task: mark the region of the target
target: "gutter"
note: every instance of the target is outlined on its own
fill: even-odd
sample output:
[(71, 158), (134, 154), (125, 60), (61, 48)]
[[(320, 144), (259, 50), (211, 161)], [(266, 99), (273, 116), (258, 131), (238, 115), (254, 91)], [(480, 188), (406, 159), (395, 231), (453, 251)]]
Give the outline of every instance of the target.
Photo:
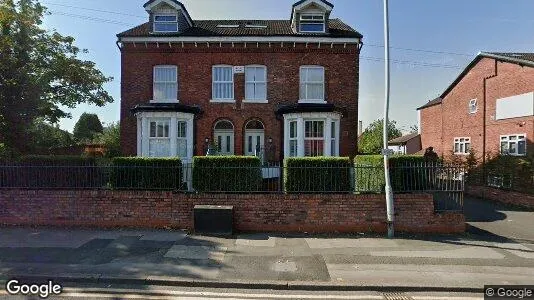
[(518, 64), (522, 66), (527, 66), (534, 67), (534, 62), (527, 60), (505, 56), (502, 56), (484, 52), (479, 52), (478, 55), (484, 57), (490, 58), (503, 61), (510, 62)]

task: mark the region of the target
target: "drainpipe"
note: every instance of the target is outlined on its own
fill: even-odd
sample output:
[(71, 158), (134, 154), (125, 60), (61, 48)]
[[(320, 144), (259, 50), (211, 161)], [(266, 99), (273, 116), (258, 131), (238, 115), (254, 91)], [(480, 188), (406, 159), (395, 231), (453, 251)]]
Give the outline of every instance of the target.
[(487, 80), (495, 77), (498, 75), (497, 72), (498, 71), (497, 64), (498, 63), (497, 59), (494, 59), (494, 73), (491, 75), (484, 77), (483, 82), (483, 132), (482, 163), (483, 183), (485, 183), (487, 179), (486, 178), (486, 139), (487, 135), (486, 132), (487, 127), (486, 125), (487, 119), (486, 115), (487, 111)]

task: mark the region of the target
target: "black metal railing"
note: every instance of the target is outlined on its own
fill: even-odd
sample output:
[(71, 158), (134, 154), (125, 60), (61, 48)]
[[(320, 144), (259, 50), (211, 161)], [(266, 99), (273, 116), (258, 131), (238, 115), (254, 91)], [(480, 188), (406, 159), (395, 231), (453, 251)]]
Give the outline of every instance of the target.
[[(344, 167), (287, 167), (279, 163), (264, 163), (259, 167), (195, 167), (190, 163), (183, 162), (182, 166), (175, 167), (149, 166), (115, 166), (111, 165), (87, 166), (46, 166), (4, 165), (0, 166), (0, 189), (120, 189), (143, 190), (170, 190), (182, 192), (231, 193), (383, 193), (385, 185), (383, 166), (359, 165)], [(460, 210), (463, 206), (463, 196), (465, 172), (460, 166), (426, 163), (394, 166), (390, 168), (391, 185), (395, 193), (425, 192), (434, 194), (436, 210)]]

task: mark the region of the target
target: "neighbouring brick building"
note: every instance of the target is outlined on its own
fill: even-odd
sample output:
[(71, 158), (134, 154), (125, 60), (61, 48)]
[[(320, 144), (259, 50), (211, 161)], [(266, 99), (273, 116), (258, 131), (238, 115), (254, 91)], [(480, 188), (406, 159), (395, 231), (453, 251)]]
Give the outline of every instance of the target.
[(121, 146), (123, 154), (156, 157), (179, 156), (187, 160), (195, 155), (204, 155), (208, 144), (215, 143), (220, 154), (254, 155), (263, 149), (270, 149), (277, 160), (292, 156), (355, 156), (357, 148), (359, 61), (362, 35), (340, 20), (329, 18), (334, 5), (324, 0), (302, 0), (288, 8), (288, 20), (193, 20), (183, 5), (176, 0), (152, 0), (143, 5), (147, 12), (147, 22), (117, 35), (122, 57), (121, 106)]
[(477, 156), (484, 160), (489, 154), (494, 155), (498, 153), (521, 156), (533, 151), (532, 145), (534, 138), (534, 53), (489, 53), (481, 52), (446, 90), (441, 96), (418, 108), (421, 134), (422, 149), (432, 146), (437, 153), (446, 157), (452, 154), (465, 155), (469, 153), (470, 149), (474, 149)]

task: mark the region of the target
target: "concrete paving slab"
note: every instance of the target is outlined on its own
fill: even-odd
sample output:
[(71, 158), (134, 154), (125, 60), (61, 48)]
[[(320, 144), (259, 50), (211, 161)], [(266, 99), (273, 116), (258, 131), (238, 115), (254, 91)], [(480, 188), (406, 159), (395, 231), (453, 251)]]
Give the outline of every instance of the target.
[(480, 247), (464, 247), (464, 248), (448, 250), (416, 250), (404, 251), (371, 251), (369, 255), (374, 256), (401, 257), (437, 258), (451, 258), (458, 259), (473, 258), (496, 259), (504, 259), (504, 255), (494, 250), (486, 248)]
[(196, 260), (207, 260), (209, 259), (218, 261), (222, 261), (227, 250), (227, 248), (218, 246), (213, 247), (203, 246), (193, 246), (177, 245), (173, 245), (167, 252), (163, 257), (170, 258), (195, 259)]
[(349, 238), (346, 239), (342, 238), (330, 238), (332, 239), (324, 238), (306, 238), (305, 240), (311, 249), (317, 249), (344, 248), (367, 248), (398, 247), (397, 242), (393, 240), (382, 239), (376, 238), (359, 238), (355, 239)]
[(141, 237), (140, 235), (138, 236), (122, 236), (112, 241), (106, 248), (109, 249), (126, 250), (131, 248)]
[(342, 282), (354, 282), (355, 284), (372, 285), (372, 286), (381, 285), (389, 286), (393, 285), (404, 286), (434, 286), (438, 285), (445, 286), (463, 286), (467, 287), (478, 286), (482, 286), (486, 284), (529, 284), (534, 273), (534, 268), (528, 268), (484, 267), (462, 266), (422, 265), (379, 265), (375, 264), (369, 265), (344, 265), (327, 264), (328, 270), (333, 281)]
[(268, 257), (262, 256), (257, 257), (228, 255), (225, 258), (224, 265), (221, 269), (219, 280), (259, 280), (263, 281), (267, 280), (306, 281), (329, 281), (330, 277), (323, 259), (319, 256), (295, 257), (288, 257), (272, 256)]
[(0, 248), (77, 248), (95, 238), (95, 232), (87, 230), (52, 229), (42, 228), (44, 229), (22, 228), (2, 228), (1, 231)]
[(148, 232), (144, 233), (140, 240), (147, 241), (161, 241), (166, 242), (164, 241), (174, 242), (179, 241), (185, 238), (187, 235), (185, 232), (181, 231), (157, 231), (153, 232)]
[(275, 247), (276, 239), (275, 237), (269, 236), (265, 234), (248, 234), (246, 235), (239, 235), (236, 240), (236, 245), (242, 246), (259, 247)]
[(517, 250), (506, 250), (509, 252), (513, 254), (522, 258), (531, 259), (533, 259), (534, 261), (534, 251), (532, 250), (527, 251)]

